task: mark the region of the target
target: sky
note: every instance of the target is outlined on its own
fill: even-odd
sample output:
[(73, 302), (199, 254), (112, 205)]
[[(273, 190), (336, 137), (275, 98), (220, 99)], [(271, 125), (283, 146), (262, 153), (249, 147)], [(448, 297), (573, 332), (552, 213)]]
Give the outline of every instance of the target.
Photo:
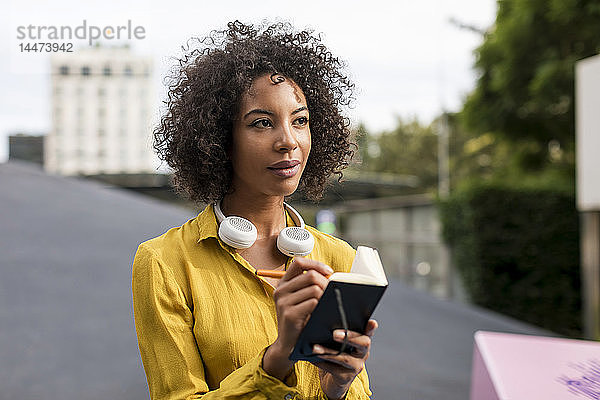
[[(18, 45), (27, 41), (18, 39), (17, 27), (32, 25), (55, 26), (68, 25), (74, 28), (86, 21), (87, 25), (104, 26), (126, 25), (129, 19), (133, 26), (142, 26), (145, 32), (144, 39), (98, 41), (103, 45), (129, 44), (135, 53), (150, 56), (155, 60), (154, 86), (155, 122), (160, 118), (160, 106), (165, 94), (163, 80), (188, 39), (206, 34), (211, 30), (224, 28), (227, 22), (238, 19), (244, 22), (289, 21), (298, 29), (310, 28), (322, 34), (323, 41), (332, 52), (348, 64), (347, 71), (357, 87), (355, 105), (347, 112), (354, 123), (363, 122), (372, 133), (393, 129), (398, 118), (416, 118), (427, 124), (443, 110), (458, 110), (464, 98), (475, 85), (476, 75), (472, 68), (474, 61), (473, 51), (482, 41), (481, 35), (458, 27), (451, 20), (485, 29), (494, 23), (496, 8), (495, 0), (310, 1), (298, 2), (268, 1), (254, 2), (234, 0), (213, 2), (179, 0), (159, 1), (55, 0), (51, 2), (35, 0), (9, 0), (0, 17), (0, 163), (8, 158), (8, 135), (16, 133), (43, 134), (51, 130), (49, 59), (48, 53), (21, 53)], [(87, 45), (85, 41), (74, 41), (75, 46)]]

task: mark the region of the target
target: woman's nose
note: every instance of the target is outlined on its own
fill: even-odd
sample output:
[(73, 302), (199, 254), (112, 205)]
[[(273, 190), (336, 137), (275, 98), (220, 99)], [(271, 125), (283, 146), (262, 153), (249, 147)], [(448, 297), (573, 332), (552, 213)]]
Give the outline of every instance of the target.
[(279, 130), (279, 134), (274, 144), (277, 151), (282, 152), (288, 152), (297, 148), (298, 144), (295, 134), (291, 125), (286, 123), (281, 126)]

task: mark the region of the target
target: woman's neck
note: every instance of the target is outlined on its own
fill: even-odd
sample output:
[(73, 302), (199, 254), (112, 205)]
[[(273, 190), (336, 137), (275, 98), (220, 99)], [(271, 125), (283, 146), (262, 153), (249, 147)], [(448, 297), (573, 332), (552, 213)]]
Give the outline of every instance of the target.
[(286, 227), (286, 220), (284, 208), (284, 198), (281, 196), (266, 196), (260, 199), (252, 196), (245, 196), (239, 192), (234, 194), (226, 195), (221, 204), (221, 208), (225, 216), (236, 215), (248, 219), (256, 226), (258, 233), (258, 239), (266, 238), (278, 235), (281, 230)]

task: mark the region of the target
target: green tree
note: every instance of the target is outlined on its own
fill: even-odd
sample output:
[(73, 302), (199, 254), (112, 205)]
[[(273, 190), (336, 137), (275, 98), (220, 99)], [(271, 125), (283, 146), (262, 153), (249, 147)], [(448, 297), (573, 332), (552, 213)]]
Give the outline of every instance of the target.
[(416, 192), (434, 191), (437, 186), (438, 167), (437, 160), (437, 136), (434, 128), (434, 124), (424, 125), (415, 119), (407, 121), (398, 118), (397, 125), (395, 129), (374, 135), (369, 134), (363, 124), (358, 127), (358, 141), (361, 163), (358, 168), (364, 171), (389, 173), (401, 175), (410, 175), (418, 177), (420, 184)]
[(476, 51), (477, 60), (475, 65), (479, 78), (475, 89), (467, 99), (461, 114), (467, 130), (476, 136), (490, 134), (498, 141), (505, 139), (513, 144), (508, 155), (521, 171), (537, 173), (549, 168), (563, 171), (563, 178), (573, 181), (574, 153), (574, 65), (576, 61), (597, 54), (600, 50), (600, 0), (499, 0), (495, 25), (485, 34), (483, 43)]

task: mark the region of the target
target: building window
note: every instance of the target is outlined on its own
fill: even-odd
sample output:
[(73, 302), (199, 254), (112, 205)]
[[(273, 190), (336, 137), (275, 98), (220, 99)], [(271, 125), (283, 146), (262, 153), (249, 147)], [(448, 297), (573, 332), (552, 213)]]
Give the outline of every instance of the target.
[(133, 72), (130, 66), (126, 66), (124, 72), (126, 76), (132, 76), (133, 74)]
[(106, 90), (102, 87), (98, 89), (98, 96), (100, 97), (104, 97), (106, 93)]
[(105, 135), (105, 130), (103, 129), (99, 129), (98, 132), (98, 136), (100, 137), (104, 137)]
[(89, 76), (90, 74), (90, 67), (86, 66), (83, 66), (81, 70), (81, 74), (84, 76)]
[(109, 66), (105, 66), (103, 69), (103, 75), (106, 76), (110, 76), (112, 72), (110, 67)]
[(60, 75), (68, 75), (69, 73), (69, 67), (65, 65), (61, 66), (60, 65), (59, 71)]
[(106, 114), (106, 110), (103, 108), (99, 108), (98, 111), (98, 115), (100, 119), (104, 118)]

